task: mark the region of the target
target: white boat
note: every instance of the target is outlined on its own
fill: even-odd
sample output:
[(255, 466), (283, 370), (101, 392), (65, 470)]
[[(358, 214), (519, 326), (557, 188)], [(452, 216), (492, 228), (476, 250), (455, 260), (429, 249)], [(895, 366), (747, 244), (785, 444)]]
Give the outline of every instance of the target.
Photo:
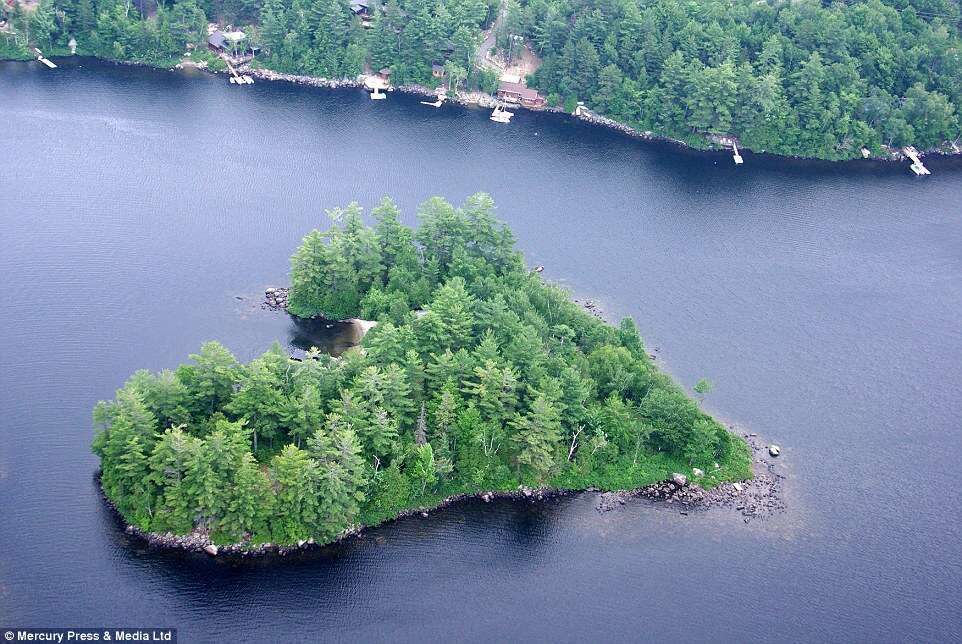
[(439, 94), (436, 101), (432, 102), (424, 101), (420, 101), (420, 103), (426, 105), (438, 108), (442, 106), (447, 97), (445, 94)]
[(34, 50), (37, 55), (37, 60), (51, 69), (56, 69), (57, 67), (53, 62), (44, 57), (42, 51), (35, 47)]
[(913, 162), (910, 166), (910, 169), (918, 176), (930, 175), (932, 173), (925, 167), (920, 158), (916, 149), (912, 146), (903, 147), (903, 153)]
[(496, 106), (490, 117), (490, 120), (501, 123), (509, 123), (511, 118), (515, 114), (508, 111), (499, 103)]

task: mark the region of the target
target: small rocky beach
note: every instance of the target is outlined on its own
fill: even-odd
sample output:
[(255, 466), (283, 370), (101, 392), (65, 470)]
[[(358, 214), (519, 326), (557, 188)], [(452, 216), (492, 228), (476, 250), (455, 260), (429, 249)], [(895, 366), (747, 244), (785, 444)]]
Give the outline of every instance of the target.
[(773, 453), (779, 453), (777, 446), (766, 446), (753, 434), (744, 434), (743, 437), (752, 450), (753, 478), (745, 481), (724, 483), (710, 490), (703, 489), (695, 482), (689, 482), (685, 476), (677, 475), (671, 479), (636, 490), (599, 493), (597, 510), (602, 513), (612, 511), (637, 499), (646, 499), (677, 507), (681, 515), (717, 508), (727, 508), (742, 514), (745, 524), (754, 519), (768, 518), (785, 510), (786, 506), (782, 492), (785, 476), (776, 472)]

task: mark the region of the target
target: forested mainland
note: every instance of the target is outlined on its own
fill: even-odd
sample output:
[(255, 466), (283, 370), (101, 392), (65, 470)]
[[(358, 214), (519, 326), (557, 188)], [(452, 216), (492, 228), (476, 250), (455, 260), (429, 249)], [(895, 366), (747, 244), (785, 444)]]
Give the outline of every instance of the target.
[(174, 371), (137, 371), (111, 400), (95, 405), (93, 450), (101, 459), (101, 489), (128, 522), (147, 532), (206, 533), (215, 543), (290, 544), (311, 539), (324, 544), (350, 529), (383, 522), (410, 508), (430, 507), (453, 495), (529, 488), (633, 489), (683, 472), (705, 487), (752, 477), (749, 447), (707, 414), (680, 386), (653, 365), (631, 318), (611, 327), (571, 301), (565, 291), (526, 269), (510, 230), (495, 218), (491, 197), (478, 193), (458, 208), (436, 197), (420, 206), (416, 231), (401, 224), (397, 205), (386, 199), (372, 211), (373, 226), (366, 223), (358, 204), (330, 211), (330, 228), (309, 233), (291, 259), (290, 311), (296, 316), (340, 319), (355, 316), (378, 321), (358, 346), (335, 358), (313, 349), (303, 361), (293, 360), (277, 345), (245, 365), (217, 342), (209, 342)]
[[(713, 135), (734, 135), (750, 150), (841, 160), (859, 156), (863, 148), (883, 157), (889, 148), (911, 145), (927, 150), (959, 144), (962, 97), (962, 57), (958, 0), (503, 0), (503, 18), (498, 0), (370, 0), (363, 21), (353, 0), (31, 0), (0, 1), (0, 16), (8, 24), (0, 34), (0, 57), (28, 57), (28, 42), (52, 53), (65, 53), (72, 38), (79, 54), (166, 66), (175, 65), (191, 47), (195, 57), (223, 65), (205, 49), (208, 20), (242, 27), (258, 53), (253, 64), (279, 71), (333, 78), (352, 78), (366, 69), (390, 68), (394, 83), (449, 84), (492, 92), (497, 86), (497, 73), (477, 66), (483, 30), (496, 24), (495, 47), (505, 51), (526, 43), (544, 62), (527, 80), (557, 106), (572, 110), (577, 102), (634, 128), (705, 147)], [(432, 77), (432, 63), (445, 67), (446, 81)]]

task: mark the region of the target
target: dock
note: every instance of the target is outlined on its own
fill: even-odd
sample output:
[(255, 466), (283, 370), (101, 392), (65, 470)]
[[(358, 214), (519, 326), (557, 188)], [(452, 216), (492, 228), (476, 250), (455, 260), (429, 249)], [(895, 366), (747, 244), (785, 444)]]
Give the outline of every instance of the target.
[(733, 140), (732, 144), (733, 152), (733, 158), (735, 165), (740, 165), (744, 163), (743, 159), (739, 153), (737, 145)]
[(226, 57), (222, 57), (227, 66), (231, 74), (229, 81), (230, 83), (239, 85), (248, 84), (253, 84), (253, 78), (248, 75), (240, 75), (237, 71)]
[(918, 176), (930, 175), (931, 173), (924, 165), (921, 160), (916, 149), (912, 146), (907, 146), (902, 149), (903, 153), (913, 161), (909, 168)]
[(388, 78), (391, 71), (386, 69), (374, 75), (363, 75), (363, 83), (366, 88), (371, 91), (370, 98), (373, 100), (383, 100), (387, 98), (385, 91), (390, 90), (390, 84)]
[(35, 47), (34, 50), (37, 54), (37, 60), (46, 66), (51, 69), (56, 69), (57, 65), (45, 57), (43, 55), (42, 51)]

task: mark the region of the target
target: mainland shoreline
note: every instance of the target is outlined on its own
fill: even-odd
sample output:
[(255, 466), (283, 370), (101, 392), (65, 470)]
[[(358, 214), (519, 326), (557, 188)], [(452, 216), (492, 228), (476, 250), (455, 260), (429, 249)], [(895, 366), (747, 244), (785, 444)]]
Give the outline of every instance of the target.
[[(566, 115), (592, 125), (614, 130), (630, 138), (639, 140), (672, 144), (688, 151), (701, 152), (723, 152), (731, 149), (705, 138), (705, 147), (697, 147), (685, 141), (650, 131), (643, 131), (600, 114), (588, 110), (580, 114), (573, 114), (559, 107), (530, 108), (520, 104), (508, 104), (511, 110), (519, 110)], [(278, 72), (265, 68), (253, 67), (246, 63), (237, 67), (238, 71), (263, 81), (279, 81), (327, 89), (367, 89), (361, 80), (327, 78)], [(893, 149), (889, 155), (836, 160), (817, 157), (807, 157), (768, 151), (757, 151), (747, 147), (740, 147), (742, 151), (784, 159), (816, 161), (834, 163), (845, 163), (863, 161), (877, 161), (891, 163), (903, 162), (909, 159), (899, 150)], [(494, 108), (500, 101), (490, 94), (477, 92), (456, 92), (454, 96), (448, 95), (448, 101), (466, 107)], [(386, 91), (403, 93), (432, 99), (437, 97), (437, 91), (422, 85), (407, 84), (389, 87)], [(919, 157), (930, 156), (955, 157), (962, 156), (962, 148), (951, 151), (944, 149), (950, 142), (944, 142), (940, 148), (919, 151)], [(195, 67), (204, 71), (211, 71), (201, 67)], [(217, 74), (226, 72), (213, 71)]]
[[(650, 131), (642, 131), (600, 114), (592, 113), (572, 114), (559, 107), (530, 108), (519, 104), (510, 104), (510, 109), (566, 115), (589, 124), (613, 130), (633, 139), (672, 144), (686, 151), (701, 152), (722, 152), (730, 149), (705, 138), (705, 147), (699, 147), (684, 141)], [(326, 89), (365, 89), (364, 83), (356, 79), (336, 79), (278, 72), (267, 68), (251, 67), (248, 62), (235, 67), (240, 72), (264, 81), (278, 81)], [(888, 155), (846, 159), (829, 159), (786, 154), (769, 151), (758, 151), (748, 147), (740, 147), (741, 151), (748, 151), (758, 155), (772, 156), (779, 159), (826, 162), (836, 164), (865, 161), (899, 163), (908, 160), (902, 152), (894, 149)], [(117, 60), (92, 56), (50, 56), (55, 60), (74, 58), (89, 58), (104, 63), (177, 71), (183, 69), (192, 69), (214, 75), (228, 74), (227, 70), (210, 70), (203, 64), (196, 64), (189, 61), (169, 68), (138, 61)], [(492, 108), (500, 102), (491, 95), (478, 91), (460, 93), (448, 97), (448, 101), (466, 107)], [(438, 92), (423, 85), (408, 84), (388, 87), (387, 92), (396, 92), (435, 99)], [(940, 147), (929, 150), (919, 150), (919, 157), (962, 157), (962, 149), (949, 150), (950, 142), (946, 141)], [(31, 63), (33, 59), (0, 59), (0, 61)]]

